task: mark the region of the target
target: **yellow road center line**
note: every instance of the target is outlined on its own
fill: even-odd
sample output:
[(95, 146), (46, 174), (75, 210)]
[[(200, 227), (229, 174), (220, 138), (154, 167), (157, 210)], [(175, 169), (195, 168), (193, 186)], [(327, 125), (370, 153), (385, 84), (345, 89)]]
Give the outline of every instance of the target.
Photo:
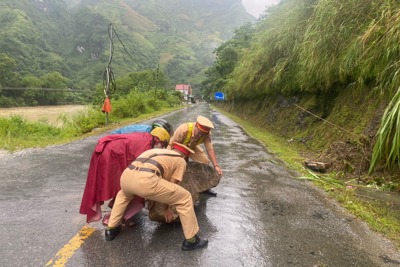
[(74, 253), (84, 242), (84, 240), (88, 238), (95, 230), (96, 229), (88, 226), (85, 226), (81, 228), (81, 229), (65, 246), (58, 251), (54, 258), (49, 261), (45, 266), (61, 267), (65, 266), (66, 262), (72, 257)]

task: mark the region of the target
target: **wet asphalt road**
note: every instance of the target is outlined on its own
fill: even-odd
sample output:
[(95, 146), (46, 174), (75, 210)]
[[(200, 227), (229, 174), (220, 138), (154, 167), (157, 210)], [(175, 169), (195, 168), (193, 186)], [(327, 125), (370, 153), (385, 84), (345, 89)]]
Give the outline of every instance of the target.
[(90, 158), (97, 139), (107, 133), (64, 145), (28, 150), (0, 157), (0, 249), (0, 267), (29, 266), (149, 266), (284, 266), (335, 266), (339, 267), (354, 266), (366, 267), (373, 266), (400, 266), (400, 252), (392, 247), (390, 243), (369, 230), (357, 219), (351, 216), (326, 198), (323, 193), (307, 183), (294, 179), (296, 174), (288, 170), (257, 141), (251, 138), (234, 122), (210, 108), (208, 104), (200, 104), (164, 116), (175, 128), (181, 123), (194, 120), (199, 115), (204, 115), (214, 121), (213, 141), (219, 163), (225, 172), (221, 182), (215, 189), (217, 197), (202, 197), (196, 205), (196, 212), (201, 230), (200, 235), (209, 239), (209, 246), (203, 250), (184, 252), (179, 248), (184, 237), (179, 223), (163, 224), (149, 221), (145, 211), (134, 217), (136, 225), (132, 227), (125, 227), (119, 236), (111, 242), (105, 241), (102, 222), (92, 223), (86, 226), (94, 230), (82, 243), (72, 241), (86, 224), (86, 217), (78, 213)]

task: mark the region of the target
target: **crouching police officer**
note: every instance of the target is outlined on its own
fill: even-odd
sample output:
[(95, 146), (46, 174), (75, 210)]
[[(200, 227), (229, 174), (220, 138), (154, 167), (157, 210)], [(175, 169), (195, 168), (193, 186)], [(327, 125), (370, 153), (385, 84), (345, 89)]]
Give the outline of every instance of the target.
[(121, 231), (120, 223), (125, 210), (128, 204), (135, 195), (151, 200), (167, 204), (164, 215), (167, 222), (172, 222), (174, 213), (168, 206), (174, 206), (180, 218), (185, 238), (182, 244), (182, 250), (192, 250), (205, 247), (208, 243), (208, 239), (202, 239), (198, 236), (199, 228), (193, 205), (193, 201), (190, 193), (178, 184), (182, 179), (185, 172), (188, 158), (193, 151), (184, 145), (177, 143), (172, 143), (172, 150), (157, 149), (153, 149), (143, 152), (131, 165), (126, 168), (121, 177), (121, 189), (118, 193), (112, 210), (108, 225), (105, 231), (105, 236), (107, 241), (113, 240)]
[[(105, 136), (99, 140), (92, 154), (87, 176), (87, 178), (79, 212), (87, 215), (87, 223), (100, 220), (102, 215), (101, 207), (105, 201), (112, 199), (109, 203), (112, 203), (120, 189), (120, 179), (122, 174), (126, 167), (142, 153), (147, 150), (155, 148), (166, 148), (170, 139), (170, 135), (166, 129), (161, 127), (155, 127), (150, 133), (144, 132), (136, 132), (128, 134), (113, 134)], [(136, 209), (131, 204), (125, 215), (126, 221), (133, 215), (132, 211)], [(140, 198), (136, 198), (134, 202), (138, 204), (137, 213), (144, 205), (144, 200)], [(109, 214), (105, 214), (102, 222), (106, 223)]]
[[(202, 116), (198, 116), (196, 122), (189, 122), (181, 124), (176, 130), (170, 140), (170, 145), (174, 142), (180, 143), (185, 145), (195, 151), (189, 156), (193, 161), (209, 165), (211, 163), (218, 174), (221, 176), (224, 174), (221, 168), (218, 164), (217, 159), (211, 139), (211, 131), (214, 127), (213, 123), (207, 118)], [(216, 197), (217, 193), (210, 189), (203, 192)], [(207, 152), (207, 156), (201, 146), (199, 146), (203, 144)]]

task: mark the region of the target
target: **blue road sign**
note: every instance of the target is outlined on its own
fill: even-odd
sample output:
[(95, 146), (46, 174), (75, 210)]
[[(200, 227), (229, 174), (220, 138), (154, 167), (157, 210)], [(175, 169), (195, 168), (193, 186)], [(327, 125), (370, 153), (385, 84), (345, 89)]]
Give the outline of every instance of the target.
[(223, 92), (215, 92), (214, 96), (214, 100), (225, 100), (225, 97)]

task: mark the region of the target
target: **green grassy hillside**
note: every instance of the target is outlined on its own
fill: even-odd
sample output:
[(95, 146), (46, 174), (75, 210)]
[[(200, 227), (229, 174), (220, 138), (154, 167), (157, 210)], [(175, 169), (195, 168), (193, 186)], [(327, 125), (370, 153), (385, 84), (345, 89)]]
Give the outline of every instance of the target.
[(208, 70), (204, 87), (210, 94), (215, 88), (226, 93), (228, 100), (235, 109), (241, 106), (248, 106), (248, 112), (244, 107), (241, 112), (245, 116), (252, 115), (257, 122), (270, 128), (271, 131), (300, 143), (311, 150), (321, 154), (330, 149), (333, 143), (354, 144), (361, 154), (353, 159), (342, 159), (342, 168), (336, 171), (357, 171), (363, 173), (384, 170), (396, 173), (400, 165), (400, 151), (399, 119), (400, 115), (399, 92), (400, 77), (399, 72), (400, 52), (398, 44), (400, 33), (399, 21), (400, 3), (393, 0), (377, 1), (335, 0), (286, 0), (275, 6), (268, 9), (264, 17), (249, 31), (237, 31), (233, 38), (217, 49), (217, 60), (213, 67)]
[[(239, 0), (228, 0), (215, 3), (207, 1), (152, 1), (108, 0), (95, 1), (89, 0), (75, 1), (57, 0), (35, 1), (23, 0), (19, 1), (5, 0), (0, 5), (0, 32), (2, 37), (0, 41), (0, 52), (15, 60), (14, 72), (21, 76), (32, 75), (39, 78), (44, 74), (56, 71), (69, 80), (69, 87), (87, 89), (102, 81), (102, 75), (110, 56), (109, 24), (113, 25), (114, 33), (112, 37), (113, 43), (112, 66), (115, 74), (122, 75), (129, 72), (155, 69), (158, 64), (174, 83), (189, 82), (213, 63), (213, 49), (232, 36), (234, 28), (255, 19), (246, 13)], [(18, 87), (17, 80), (10, 84), (0, 81), (2, 87)]]
[[(206, 71), (207, 78), (203, 83), (203, 89), (210, 97), (217, 90), (225, 93), (226, 100), (213, 104), (241, 124), (248, 133), (262, 142), (268, 149), (286, 162), (287, 166), (298, 171), (298, 178), (312, 181), (351, 213), (368, 223), (371, 228), (391, 239), (400, 247), (399, 231), (400, 227), (399, 197), (400, 187), (399, 167), (400, 163), (400, 111), (399, 68), (400, 56), (398, 43), (400, 34), (399, 21), (400, 5), (398, 1), (387, 0), (383, 1), (329, 0), (286, 0), (277, 6), (269, 9), (266, 16), (253, 27), (239, 29), (232, 38), (217, 49), (215, 64)], [(321, 172), (311, 167), (315, 164), (323, 167)]]

